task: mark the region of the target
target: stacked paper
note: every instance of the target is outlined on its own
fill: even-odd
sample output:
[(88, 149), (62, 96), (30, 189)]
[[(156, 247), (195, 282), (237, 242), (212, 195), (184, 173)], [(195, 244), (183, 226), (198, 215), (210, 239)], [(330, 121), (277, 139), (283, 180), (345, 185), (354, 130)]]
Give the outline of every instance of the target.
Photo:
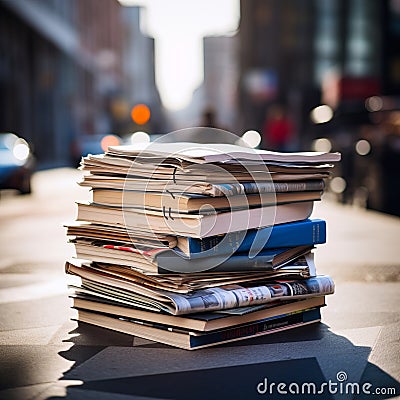
[(336, 153), (277, 153), (250, 149), (233, 145), (182, 143), (155, 143), (145, 147), (121, 146), (109, 148), (107, 154), (85, 157), (81, 167), (85, 174), (80, 185), (92, 188), (92, 203), (78, 203), (78, 220), (68, 225), (67, 233), (75, 246), (77, 258), (66, 263), (66, 272), (81, 277), (81, 285), (73, 288), (73, 305), (78, 311), (78, 320), (188, 349), (194, 349), (296, 327), (320, 320), (320, 307), (325, 305), (324, 296), (333, 293), (334, 285), (330, 277), (317, 275), (313, 258), (313, 247), (326, 241), (326, 226), (323, 220), (310, 219), (314, 201), (320, 200), (332, 167), (341, 157)]

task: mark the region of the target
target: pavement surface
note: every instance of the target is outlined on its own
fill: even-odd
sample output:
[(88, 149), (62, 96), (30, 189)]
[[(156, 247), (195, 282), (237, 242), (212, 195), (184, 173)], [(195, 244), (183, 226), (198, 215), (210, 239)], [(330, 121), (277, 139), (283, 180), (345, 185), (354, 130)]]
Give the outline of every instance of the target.
[[(56, 399), (136, 400), (167, 399), (240, 399), (319, 398), (323, 399), (374, 398), (396, 398), (400, 393), (400, 219), (331, 202), (327, 199), (316, 205), (313, 216), (326, 219), (328, 226), (328, 243), (318, 247), (315, 253), (318, 272), (330, 274), (336, 282), (336, 294), (328, 297), (322, 323), (290, 331), (192, 352), (177, 349), (138, 338), (71, 321), (74, 312), (70, 309), (65, 276), (63, 271), (65, 259), (73, 256), (73, 247), (67, 244), (63, 224), (75, 218), (75, 199), (88, 200), (88, 192), (75, 185), (80, 173), (69, 168), (39, 172), (34, 176), (33, 195), (17, 196), (12, 193), (2, 193), (0, 200), (0, 400), (29, 399), (33, 400)], [(298, 389), (305, 383), (313, 383), (321, 393), (309, 395), (308, 388)]]

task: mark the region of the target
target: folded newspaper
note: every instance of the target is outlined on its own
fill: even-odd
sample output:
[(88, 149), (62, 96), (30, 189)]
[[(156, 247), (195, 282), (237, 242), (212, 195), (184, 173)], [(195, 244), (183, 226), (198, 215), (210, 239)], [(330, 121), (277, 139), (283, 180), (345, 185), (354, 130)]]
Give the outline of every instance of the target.
[(106, 283), (107, 277), (131, 281), (153, 289), (160, 289), (180, 293), (189, 293), (201, 289), (232, 284), (248, 284), (251, 282), (255, 285), (268, 279), (288, 279), (292, 280), (309, 278), (316, 276), (315, 266), (313, 258), (313, 253), (309, 253), (276, 270), (267, 271), (221, 272), (212, 272), (206, 271), (199, 273), (175, 273), (165, 274), (151, 273), (142, 270), (136, 266), (128, 266), (93, 262), (88, 264), (76, 262), (76, 260), (71, 264), (67, 263), (67, 271), (95, 282), (100, 274), (106, 284), (117, 286), (118, 282), (114, 280)]
[(216, 163), (218, 169), (212, 166), (208, 166), (204, 164), (191, 164), (184, 168), (179, 165), (146, 163), (142, 163), (136, 159), (113, 156), (102, 154), (90, 155), (83, 157), (80, 169), (84, 171), (88, 171), (95, 174), (101, 174), (105, 173), (110, 174), (134, 175), (155, 179), (165, 179), (170, 178), (172, 174), (176, 180), (202, 180), (213, 181), (217, 178), (226, 177), (228, 173), (236, 178), (253, 177), (260, 173), (265, 173), (265, 165), (268, 165), (269, 172), (274, 173), (296, 174), (311, 173), (328, 173), (334, 164), (326, 163), (313, 163), (309, 164), (288, 162), (289, 163), (275, 162), (266, 162), (263, 167), (257, 162), (249, 162), (241, 164), (221, 163)]
[(223, 163), (242, 161), (253, 161), (289, 163), (325, 163), (336, 162), (340, 160), (340, 154), (336, 153), (314, 152), (282, 153), (263, 150), (256, 150), (240, 146), (228, 144), (202, 144), (186, 142), (164, 143), (152, 143), (137, 144), (130, 146), (111, 146), (108, 148), (107, 155), (122, 157), (130, 157), (142, 162), (165, 163), (174, 165), (186, 162), (195, 164), (214, 163), (218, 162)]
[[(269, 281), (256, 286), (235, 284), (199, 290), (186, 294), (182, 294), (146, 287), (131, 281), (125, 281), (110, 277), (105, 278), (101, 275), (96, 276), (96, 281), (88, 279), (82, 268), (67, 263), (66, 268), (67, 273), (74, 274), (81, 277), (81, 288), (73, 287), (78, 295), (81, 289), (83, 293), (108, 299), (128, 305), (158, 311), (162, 311), (177, 315), (219, 310), (262, 304), (277, 300), (285, 300), (333, 294), (334, 290), (333, 280), (328, 276), (323, 275), (303, 280)], [(112, 285), (113, 281), (117, 286)]]

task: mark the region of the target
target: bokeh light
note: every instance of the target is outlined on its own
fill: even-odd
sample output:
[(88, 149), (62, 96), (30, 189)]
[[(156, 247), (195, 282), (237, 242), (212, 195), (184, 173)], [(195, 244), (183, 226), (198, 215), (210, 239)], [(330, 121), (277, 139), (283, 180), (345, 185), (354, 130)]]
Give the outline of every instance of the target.
[(327, 105), (320, 105), (312, 110), (311, 113), (311, 119), (315, 124), (319, 124), (329, 122), (333, 117), (333, 111), (331, 107)]
[(30, 151), (28, 143), (23, 139), (22, 140), (21, 138), (16, 141), (14, 146), (13, 149), (13, 154), (16, 159), (20, 161), (25, 161), (29, 156)]
[(15, 134), (11, 133), (8, 133), (5, 137), (4, 142), (7, 148), (11, 150), (12, 150), (15, 145), (18, 138)]
[(118, 120), (123, 120), (128, 117), (129, 113), (129, 106), (128, 102), (123, 99), (114, 99), (111, 103), (111, 112), (114, 118)]
[(250, 130), (248, 131), (247, 131), (243, 134), (242, 139), (248, 146), (252, 148), (256, 148), (261, 142), (261, 137), (260, 133), (254, 130)]
[(151, 114), (150, 110), (148, 106), (144, 104), (137, 104), (132, 108), (131, 113), (131, 117), (134, 122), (139, 125), (143, 125), (147, 123), (149, 121)]
[(315, 140), (314, 140), (312, 144), (312, 147), (314, 151), (323, 152), (327, 152), (331, 151), (332, 147), (331, 141), (329, 139), (325, 138), (319, 138)]
[(343, 193), (345, 190), (347, 185), (345, 179), (344, 179), (341, 177), (334, 177), (330, 182), (330, 188), (334, 193), (339, 194)]
[(136, 132), (135, 132), (131, 135), (130, 140), (132, 144), (139, 143), (149, 143), (150, 141), (150, 137), (148, 133), (142, 131), (138, 131)]
[(367, 140), (363, 139), (357, 141), (355, 148), (358, 155), (364, 156), (370, 153), (371, 149), (371, 145), (370, 144)]
[(382, 109), (383, 105), (383, 100), (381, 97), (377, 96), (374, 96), (370, 97), (366, 100), (365, 105), (368, 111), (373, 112), (379, 111)]
[(113, 135), (108, 135), (104, 137), (103, 137), (101, 141), (101, 147), (104, 152), (107, 151), (109, 146), (117, 146), (120, 144), (120, 140), (117, 136)]

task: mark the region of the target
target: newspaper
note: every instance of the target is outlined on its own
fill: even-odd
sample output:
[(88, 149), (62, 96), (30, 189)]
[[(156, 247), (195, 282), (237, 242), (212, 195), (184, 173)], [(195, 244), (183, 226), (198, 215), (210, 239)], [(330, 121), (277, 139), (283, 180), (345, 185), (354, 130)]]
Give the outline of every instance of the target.
[(308, 253), (307, 258), (303, 257), (300, 258), (298, 265), (289, 265), (273, 271), (262, 271), (242, 273), (220, 273), (216, 272), (196, 274), (174, 274), (163, 275), (148, 273), (133, 267), (128, 267), (110, 264), (99, 264), (93, 263), (89, 266), (93, 271), (124, 279), (130, 279), (150, 288), (161, 289), (179, 293), (188, 293), (196, 290), (207, 289), (211, 287), (226, 285), (250, 283), (263, 282), (267, 279), (273, 280), (274, 279), (300, 279), (315, 276), (315, 272), (312, 275), (313, 267), (312, 257)]
[(67, 263), (66, 268), (67, 273), (80, 276), (83, 288), (90, 289), (92, 295), (102, 297), (106, 295), (108, 299), (118, 302), (128, 302), (132, 306), (142, 308), (146, 305), (156, 307), (160, 310), (169, 312), (174, 315), (178, 315), (250, 306), (268, 303), (272, 301), (297, 299), (307, 297), (327, 295), (334, 293), (334, 284), (331, 278), (323, 275), (301, 280), (266, 280), (262, 283), (254, 286), (250, 283), (240, 285), (236, 284), (219, 286), (198, 290), (188, 293), (178, 293), (147, 286), (136, 282), (109, 276), (89, 269), (80, 267)]
[(117, 146), (110, 146), (106, 154), (119, 157), (129, 157), (141, 162), (149, 161), (156, 162), (159, 160), (177, 163), (184, 161), (200, 164), (206, 163), (225, 162), (237, 160), (252, 160), (265, 162), (300, 163), (319, 163), (336, 162), (340, 160), (340, 154), (336, 153), (314, 152), (282, 153), (263, 150), (256, 150), (249, 148), (230, 144), (220, 143), (201, 144), (197, 143), (183, 142), (177, 141), (173, 143), (138, 143), (133, 145)]
[(278, 281), (269, 283), (262, 286), (250, 287), (235, 285), (230, 285), (223, 288), (219, 287), (197, 291), (191, 294), (169, 294), (168, 296), (174, 303), (177, 315), (198, 312), (218, 310), (255, 305), (263, 304), (280, 299), (299, 298), (332, 294), (334, 291), (334, 284), (332, 279), (328, 276), (318, 276), (307, 280), (287, 281)]

